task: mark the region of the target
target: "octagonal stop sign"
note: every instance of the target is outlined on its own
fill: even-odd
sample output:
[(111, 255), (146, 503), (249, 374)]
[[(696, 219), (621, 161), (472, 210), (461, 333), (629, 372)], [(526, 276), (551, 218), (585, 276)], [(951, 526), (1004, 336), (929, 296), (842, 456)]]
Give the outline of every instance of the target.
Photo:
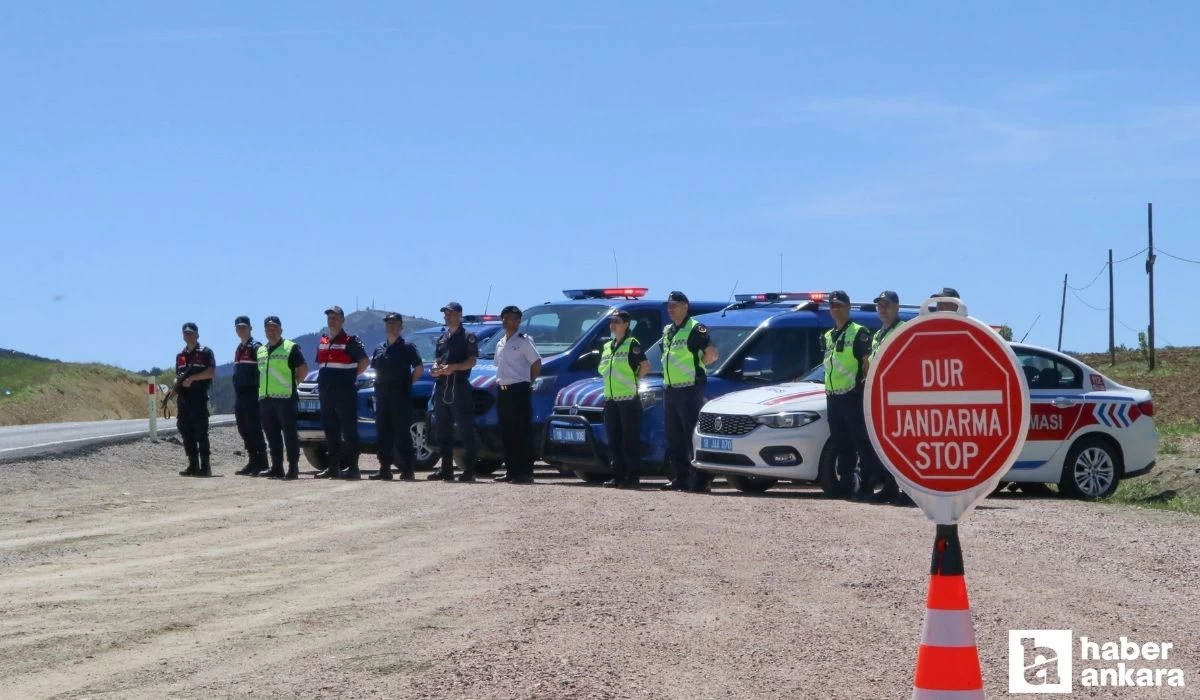
[(872, 361), (867, 377), (865, 409), (868, 431), (878, 457), (922, 510), (939, 524), (954, 524), (991, 491), (1020, 455), (1029, 426), (1029, 393), (1018, 360), (1006, 342), (990, 327), (966, 315), (962, 312), (924, 312), (889, 335)]

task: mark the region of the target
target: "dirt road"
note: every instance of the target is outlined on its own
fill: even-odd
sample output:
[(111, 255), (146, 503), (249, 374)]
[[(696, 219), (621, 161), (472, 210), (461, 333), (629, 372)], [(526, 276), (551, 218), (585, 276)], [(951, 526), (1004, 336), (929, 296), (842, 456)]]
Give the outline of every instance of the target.
[[(170, 443), (118, 445), (96, 453), (5, 465), (0, 471), (0, 691), (4, 698), (213, 697), (272, 698), (907, 698), (922, 621), (932, 527), (916, 510), (833, 502), (804, 489), (747, 497), (722, 488), (710, 496), (606, 490), (551, 476), (529, 487), (492, 484), (279, 482), (232, 476), (238, 465), (232, 429), (220, 429), (214, 437), (216, 479), (177, 478), (182, 449)], [(1092, 638), (1173, 642), (1172, 664), (1187, 672), (1187, 690), (1076, 690), (1077, 697), (1189, 697), (1200, 687), (1200, 519), (1183, 515), (1050, 500), (995, 498), (983, 505), (961, 528), (975, 624), (989, 698), (1007, 694), (1007, 630), (1068, 628)]]

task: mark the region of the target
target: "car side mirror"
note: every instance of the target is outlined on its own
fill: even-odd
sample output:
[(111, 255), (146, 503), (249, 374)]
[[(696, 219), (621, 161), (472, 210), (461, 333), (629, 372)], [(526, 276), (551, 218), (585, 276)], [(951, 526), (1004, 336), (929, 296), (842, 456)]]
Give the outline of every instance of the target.
[(595, 370), (599, 367), (601, 356), (600, 350), (591, 350), (581, 355), (574, 363), (574, 369), (583, 370)]
[(761, 363), (756, 357), (745, 357), (742, 362), (742, 377), (747, 378), (760, 377), (762, 374)]

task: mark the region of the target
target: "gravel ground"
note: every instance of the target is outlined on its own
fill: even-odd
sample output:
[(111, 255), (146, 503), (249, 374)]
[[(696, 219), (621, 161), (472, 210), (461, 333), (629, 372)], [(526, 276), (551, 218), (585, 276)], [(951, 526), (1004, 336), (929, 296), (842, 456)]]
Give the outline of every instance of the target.
[[(0, 466), (0, 695), (7, 698), (240, 697), (491, 699), (500, 698), (907, 698), (921, 629), (933, 526), (916, 510), (829, 501), (810, 489), (789, 489), (752, 497), (719, 487), (712, 496), (593, 488), (546, 470), (534, 487), (492, 484), (279, 482), (233, 476), (241, 461), (232, 429), (217, 429), (213, 480), (179, 478), (183, 450), (177, 444), (144, 442)], [(1092, 638), (1174, 642), (1172, 663), (1200, 688), (1199, 520), (1193, 516), (1060, 501), (997, 497), (982, 505), (961, 528), (978, 645), (990, 697), (1007, 695), (1007, 630), (1069, 628)], [(1197, 697), (1196, 690), (1082, 690), (1077, 697)]]

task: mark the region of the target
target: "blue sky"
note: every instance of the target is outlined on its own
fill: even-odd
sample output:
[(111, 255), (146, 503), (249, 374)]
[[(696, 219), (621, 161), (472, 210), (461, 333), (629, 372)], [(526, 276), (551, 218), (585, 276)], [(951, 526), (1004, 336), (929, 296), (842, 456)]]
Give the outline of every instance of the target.
[[(1119, 259), (1145, 247), (1146, 202), (1155, 202), (1156, 244), (1175, 255), (1200, 261), (1200, 155), (1199, 6), (1187, 3), (859, 3), (850, 8), (789, 2), (443, 3), (265, 3), (0, 3), (0, 233), (5, 253), (0, 298), (14, 314), (0, 333), (0, 346), (71, 360), (97, 360), (136, 369), (171, 362), (183, 320), (194, 320), (222, 361), (232, 356), (234, 316), (279, 314), (292, 335), (318, 329), (328, 303), (375, 305), (431, 318), (451, 298), (478, 312), (493, 285), (491, 310), (560, 298), (561, 288), (613, 284), (616, 247), (622, 284), (648, 285), (656, 297), (678, 287), (697, 299), (779, 289), (798, 290), (844, 288), (860, 299), (892, 287), (911, 303), (945, 284), (959, 288), (975, 316), (1012, 326), (1038, 344), (1055, 345), (1063, 273), (1082, 288), (1101, 270), (1110, 246)], [(1184, 307), (1199, 266), (1158, 257), (1158, 343), (1200, 344), (1200, 331)], [(1064, 347), (1102, 351), (1107, 341), (1107, 312), (1103, 277), (1068, 297)], [(1118, 341), (1133, 345), (1147, 320), (1146, 278), (1141, 257), (1116, 265)]]

